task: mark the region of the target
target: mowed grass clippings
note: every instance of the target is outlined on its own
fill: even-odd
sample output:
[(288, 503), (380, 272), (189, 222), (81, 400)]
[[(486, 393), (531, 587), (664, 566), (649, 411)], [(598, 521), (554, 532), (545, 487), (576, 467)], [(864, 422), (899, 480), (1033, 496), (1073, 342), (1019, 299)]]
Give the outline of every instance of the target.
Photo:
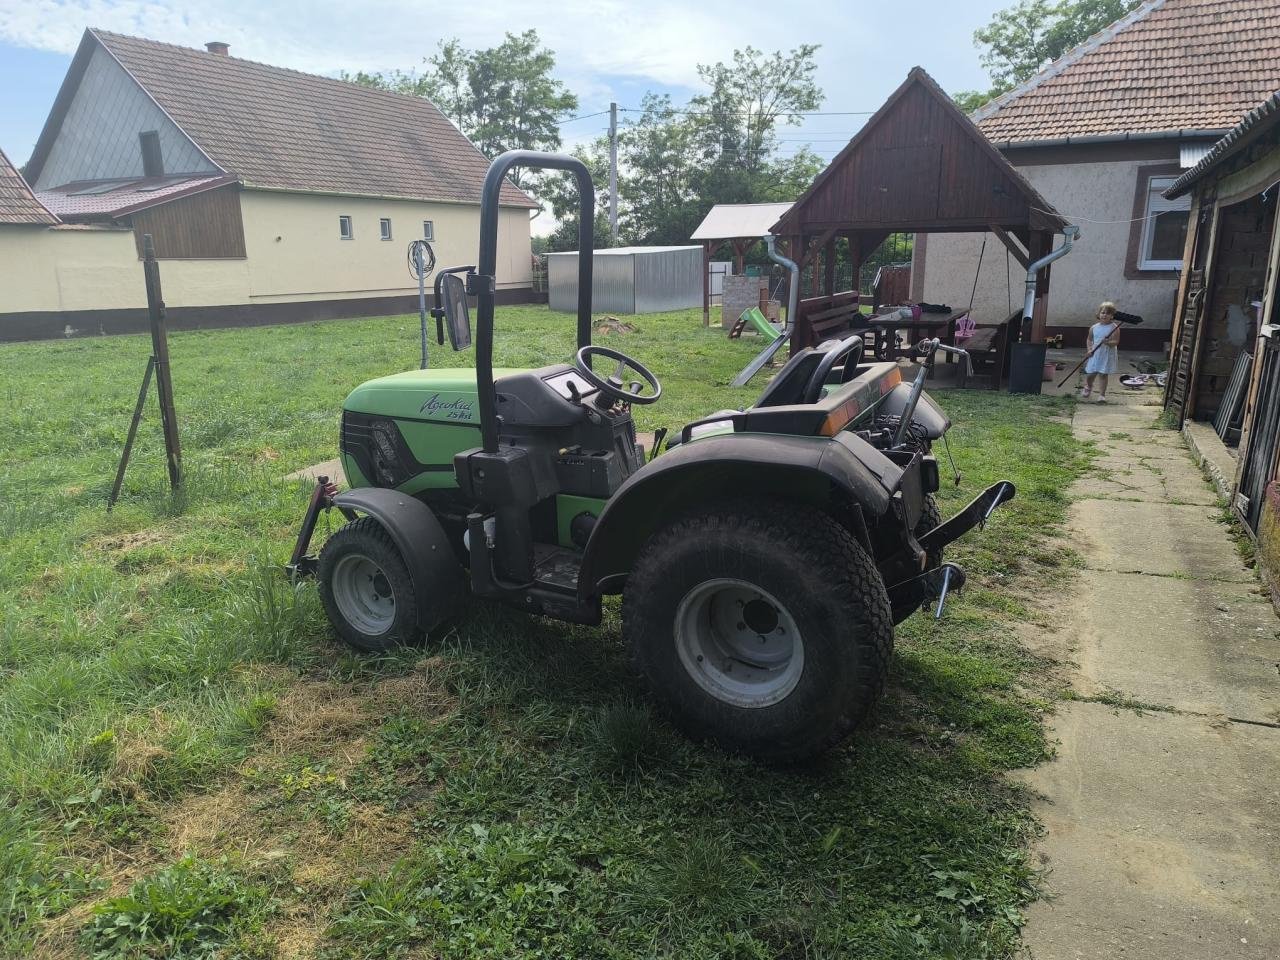
[[(956, 510), (986, 484), (1009, 477), (1019, 497), (950, 552), (972, 575), (940, 624), (921, 614), (901, 627), (891, 686), (876, 725), (847, 747), (802, 770), (772, 770), (684, 740), (653, 712), (627, 666), (614, 602), (600, 631), (531, 618), (479, 601), (420, 648), (363, 660), (335, 646), (311, 585), (292, 587), (279, 575), (310, 490), (283, 475), (334, 455), (341, 399), (362, 379), (417, 366), (416, 316), (171, 335), (171, 351), (188, 484), (176, 497), (167, 490), (157, 412), (150, 402), (119, 506), (107, 515), (104, 504), (150, 345), (140, 336), (1, 346), (0, 538), (0, 956), (159, 956), (174, 950), (226, 956), (786, 956), (949, 957), (1009, 956), (1035, 879), (1025, 851), (1034, 828), (1025, 797), (1001, 776), (1046, 756), (1038, 691), (1052, 666), (1022, 651), (1014, 632), (1038, 617), (1037, 598), (1071, 575), (1071, 555), (1058, 544), (1067, 486), (1087, 462), (1063, 418), (1064, 400), (938, 390), (956, 425), (950, 437), (965, 483), (942, 490), (944, 513)], [(759, 347), (755, 340), (730, 341), (692, 312), (632, 318), (637, 330), (598, 337), (647, 364), (664, 382), (662, 402), (635, 410), (640, 430), (679, 425), (720, 408), (748, 405), (760, 391), (725, 386)], [(536, 306), (500, 309), (495, 360), (502, 366), (538, 366), (572, 356), (573, 319)], [(196, 917), (201, 934), (190, 940), (147, 915), (149, 903), (168, 918)], [(469, 365), (473, 357), (432, 347), (432, 365)]]

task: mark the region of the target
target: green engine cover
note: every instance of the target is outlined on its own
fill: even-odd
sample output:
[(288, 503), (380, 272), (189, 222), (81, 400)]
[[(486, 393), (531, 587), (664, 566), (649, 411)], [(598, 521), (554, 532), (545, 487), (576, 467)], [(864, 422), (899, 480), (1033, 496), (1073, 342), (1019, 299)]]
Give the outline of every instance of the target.
[[(413, 493), (427, 489), (456, 487), (452, 466), (454, 454), (480, 445), (479, 417), (475, 369), (469, 368), (443, 368), (411, 371), (375, 379), (364, 383), (351, 392), (344, 404), (346, 412), (393, 419), (413, 456), (425, 469), (397, 487), (404, 492)], [(343, 463), (351, 487), (372, 485), (344, 450)], [(509, 369), (494, 369), (494, 379), (519, 371)]]

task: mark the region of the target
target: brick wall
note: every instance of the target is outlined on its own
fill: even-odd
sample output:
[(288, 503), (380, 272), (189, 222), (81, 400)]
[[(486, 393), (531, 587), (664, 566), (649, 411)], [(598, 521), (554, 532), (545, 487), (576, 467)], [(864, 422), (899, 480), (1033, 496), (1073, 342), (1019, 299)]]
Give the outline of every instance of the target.
[(755, 306), (759, 306), (761, 291), (767, 289), (767, 278), (741, 275), (725, 275), (724, 280), (722, 303), (722, 327), (726, 329), (731, 328), (743, 311)]

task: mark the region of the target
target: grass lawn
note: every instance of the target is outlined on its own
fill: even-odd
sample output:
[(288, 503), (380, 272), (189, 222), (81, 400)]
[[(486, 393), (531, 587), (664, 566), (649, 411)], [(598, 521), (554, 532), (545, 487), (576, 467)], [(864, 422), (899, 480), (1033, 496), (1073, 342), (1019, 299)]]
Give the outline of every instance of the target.
[[(178, 498), (167, 494), (157, 412), (149, 406), (119, 507), (103, 509), (147, 354), (144, 337), (118, 337), (1, 346), (0, 510), (0, 956), (225, 957), (1005, 957), (1015, 949), (1021, 908), (1036, 892), (1027, 798), (1003, 774), (1044, 759), (1052, 666), (1026, 653), (1016, 638), (1044, 615), (1034, 600), (1071, 577), (1071, 556), (1059, 542), (1067, 486), (1088, 464), (1063, 417), (1068, 401), (973, 392), (939, 392), (956, 423), (950, 440), (966, 482), (941, 494), (946, 513), (1001, 476), (1016, 481), (1019, 498), (951, 551), (971, 571), (970, 586), (941, 623), (916, 615), (901, 628), (890, 688), (876, 726), (807, 770), (772, 770), (687, 742), (653, 714), (626, 668), (615, 601), (599, 631), (532, 619), (481, 602), (419, 649), (377, 660), (352, 657), (333, 642), (311, 584), (293, 590), (279, 575), (309, 491), (283, 474), (334, 455), (341, 399), (363, 379), (416, 366), (416, 316), (173, 335), (170, 346), (188, 482)], [(725, 387), (759, 344), (727, 339), (692, 312), (636, 318), (637, 332), (602, 337), (651, 366), (664, 383), (664, 400), (636, 412), (642, 431), (750, 402), (759, 391)], [(572, 318), (534, 307), (501, 309), (495, 359), (503, 366), (534, 366), (571, 356)], [(471, 357), (433, 348), (432, 363), (466, 365)]]

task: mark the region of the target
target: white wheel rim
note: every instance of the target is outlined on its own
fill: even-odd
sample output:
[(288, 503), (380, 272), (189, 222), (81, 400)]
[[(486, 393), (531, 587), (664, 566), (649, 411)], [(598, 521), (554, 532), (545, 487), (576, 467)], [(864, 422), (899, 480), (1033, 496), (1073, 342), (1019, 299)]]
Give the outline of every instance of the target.
[(372, 636), (380, 635), (390, 629), (395, 617), (395, 603), (394, 594), (384, 571), (366, 555), (352, 553), (342, 557), (335, 566), (331, 580), (332, 594), (337, 607), (349, 624), (362, 633)]
[(725, 578), (706, 581), (692, 588), (679, 603), (675, 617), (675, 642), (680, 662), (697, 685), (718, 700), (743, 708), (763, 708), (780, 702), (794, 690), (804, 669), (804, 650), (802, 638), (790, 611), (769, 592), (743, 580)]

